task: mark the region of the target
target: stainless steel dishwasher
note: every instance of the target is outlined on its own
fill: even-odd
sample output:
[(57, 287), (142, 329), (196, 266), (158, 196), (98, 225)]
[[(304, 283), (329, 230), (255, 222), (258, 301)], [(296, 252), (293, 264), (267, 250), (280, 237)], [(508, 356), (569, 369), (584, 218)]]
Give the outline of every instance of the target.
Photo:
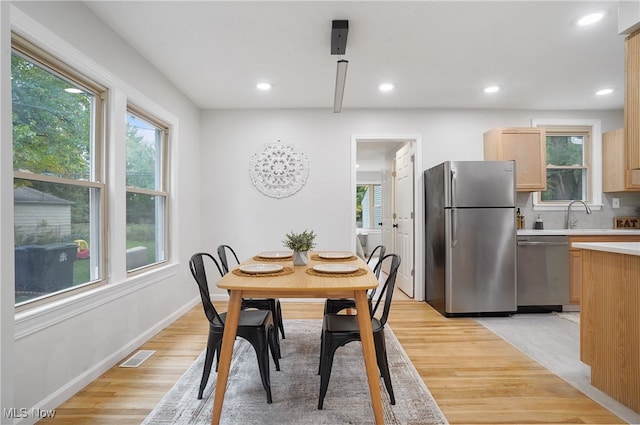
[(569, 238), (565, 235), (538, 235), (532, 236), (518, 235), (517, 240), (517, 303), (519, 311), (561, 311), (563, 305), (569, 304)]

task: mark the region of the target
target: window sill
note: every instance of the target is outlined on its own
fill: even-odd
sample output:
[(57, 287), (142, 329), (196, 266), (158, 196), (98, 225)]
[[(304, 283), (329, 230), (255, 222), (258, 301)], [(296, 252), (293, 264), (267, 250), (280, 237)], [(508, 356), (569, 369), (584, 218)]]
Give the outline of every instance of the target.
[(140, 274), (120, 282), (102, 285), (94, 290), (83, 292), (73, 296), (20, 312), (15, 315), (15, 339), (17, 340), (38, 332), (100, 306), (106, 304), (157, 283), (177, 275), (180, 264), (172, 263), (144, 274)]

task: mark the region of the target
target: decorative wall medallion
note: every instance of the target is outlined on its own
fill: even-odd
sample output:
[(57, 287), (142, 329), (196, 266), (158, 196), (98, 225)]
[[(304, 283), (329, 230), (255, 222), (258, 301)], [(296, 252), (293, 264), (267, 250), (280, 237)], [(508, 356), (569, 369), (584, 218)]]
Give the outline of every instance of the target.
[(307, 156), (304, 153), (297, 151), (293, 145), (288, 145), (281, 143), (278, 139), (278, 143), (265, 145), (264, 149), (260, 152), (254, 153), (251, 160), (250, 174), (252, 182), (258, 190), (269, 197), (280, 198), (291, 196), (302, 188), (307, 180), (309, 172), (309, 164)]

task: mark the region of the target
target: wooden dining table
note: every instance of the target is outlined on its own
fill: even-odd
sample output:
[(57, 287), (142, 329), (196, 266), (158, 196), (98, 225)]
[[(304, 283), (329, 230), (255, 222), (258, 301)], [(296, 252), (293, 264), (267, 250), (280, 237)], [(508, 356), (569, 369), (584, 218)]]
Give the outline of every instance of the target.
[[(364, 261), (355, 255), (342, 259), (334, 259), (315, 252), (310, 252), (308, 265), (294, 267), (292, 257), (274, 258), (264, 253), (268, 258), (262, 258), (259, 254), (243, 262), (217, 282), (217, 287), (230, 291), (230, 296), (221, 349), (211, 423), (217, 425), (220, 421), (240, 312), (242, 298), (355, 298), (357, 314), (361, 337), (363, 355), (368, 381), (369, 390), (376, 424), (384, 424), (383, 411), (379, 380), (371, 322), (367, 297), (367, 291), (378, 286), (378, 280)], [(276, 264), (284, 266), (282, 271), (274, 273), (246, 274), (240, 270), (240, 266), (252, 264)], [(315, 265), (338, 264), (356, 266), (358, 271), (353, 273), (321, 273), (313, 269)], [(286, 394), (286, 389), (282, 388), (280, 394)]]

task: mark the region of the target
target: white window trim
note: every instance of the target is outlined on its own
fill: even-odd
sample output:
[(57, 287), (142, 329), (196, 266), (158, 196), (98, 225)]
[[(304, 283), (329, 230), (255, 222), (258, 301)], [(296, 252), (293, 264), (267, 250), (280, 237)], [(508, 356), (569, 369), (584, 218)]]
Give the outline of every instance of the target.
[[(590, 189), (591, 201), (588, 206), (593, 210), (598, 210), (602, 209), (602, 141), (601, 120), (597, 119), (532, 119), (531, 122), (532, 127), (559, 126), (586, 126), (591, 127), (591, 166)], [(534, 211), (566, 211), (570, 201), (551, 204), (540, 204), (540, 192), (533, 192), (533, 207)]]
[[(107, 88), (108, 99), (106, 113), (112, 117), (122, 116), (126, 113), (128, 104), (134, 104), (159, 119), (171, 129), (167, 141), (169, 149), (167, 185), (166, 189), (169, 193), (168, 201), (173, 205), (179, 204), (179, 193), (176, 189), (176, 184), (172, 177), (179, 174), (178, 160), (179, 146), (179, 121), (177, 117), (154, 101), (52, 32), (14, 5), (10, 5), (11, 29), (35, 44), (86, 77), (99, 82)], [(125, 283), (137, 284), (141, 278), (152, 284), (165, 281), (173, 276), (173, 272), (168, 274), (166, 270), (173, 270), (177, 265), (180, 251), (179, 238), (172, 238), (167, 256), (167, 262), (135, 276), (126, 272), (126, 234), (115, 232), (109, 236), (107, 256), (109, 260), (104, 273), (108, 285), (97, 286), (93, 289), (45, 303), (37, 307), (38, 314), (33, 318), (44, 328), (57, 322), (53, 318), (60, 316), (60, 309), (68, 308), (74, 311), (85, 311), (87, 306), (104, 305), (119, 297), (111, 298), (104, 298), (93, 305), (94, 293), (118, 293), (123, 290), (120, 284)], [(106, 171), (111, 177), (105, 193), (110, 199), (126, 190), (125, 171), (125, 150), (118, 135), (126, 133), (126, 124), (124, 120), (110, 120), (107, 134), (105, 155), (109, 158)], [(125, 215), (120, 213), (115, 202), (108, 202), (108, 210), (105, 217), (113, 228), (121, 228), (126, 226)], [(167, 234), (170, 238), (178, 223), (178, 214), (173, 212), (169, 216)], [(23, 312), (15, 313), (17, 327), (30, 315), (28, 308)], [(11, 310), (14, 315), (14, 302), (11, 298)], [(124, 289), (123, 296), (127, 293), (135, 289)], [(13, 236), (13, 224), (11, 224), (11, 233)]]

